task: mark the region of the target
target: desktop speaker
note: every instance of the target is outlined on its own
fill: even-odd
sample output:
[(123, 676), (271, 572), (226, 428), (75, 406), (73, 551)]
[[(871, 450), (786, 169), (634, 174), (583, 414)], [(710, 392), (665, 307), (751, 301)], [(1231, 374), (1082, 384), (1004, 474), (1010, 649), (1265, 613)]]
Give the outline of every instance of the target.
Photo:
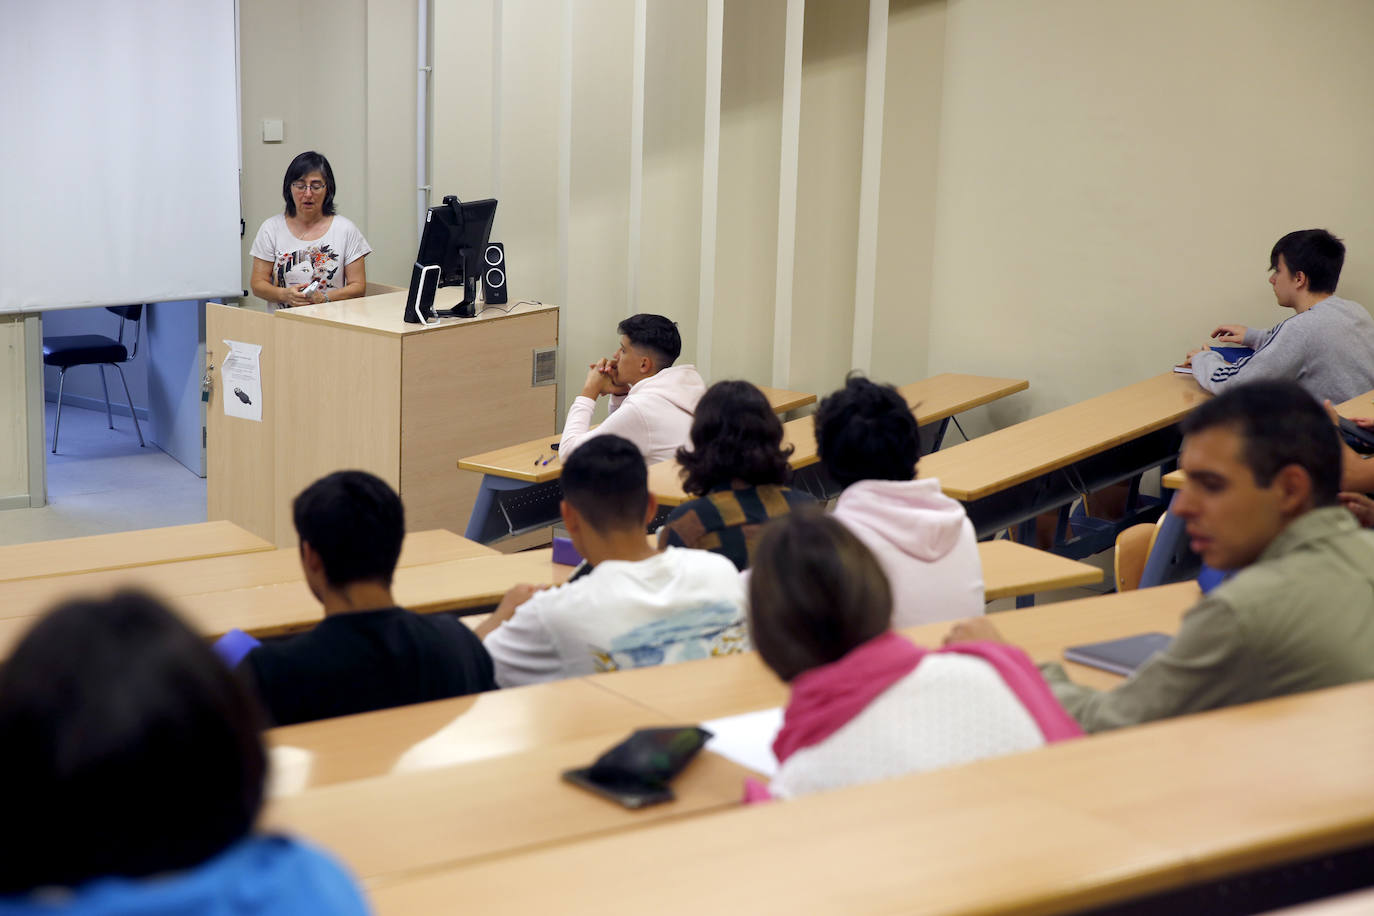
[(483, 286), (486, 304), (506, 304), (508, 299), (506, 260), (503, 243), (491, 241), (487, 246), (484, 257), (483, 274)]

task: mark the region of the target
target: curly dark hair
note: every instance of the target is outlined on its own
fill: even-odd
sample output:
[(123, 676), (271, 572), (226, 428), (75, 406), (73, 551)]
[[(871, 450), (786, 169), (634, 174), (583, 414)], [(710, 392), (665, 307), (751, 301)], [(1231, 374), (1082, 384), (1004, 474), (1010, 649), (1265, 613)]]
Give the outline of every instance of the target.
[(682, 465), (684, 491), (698, 497), (740, 479), (752, 486), (786, 483), (791, 474), (788, 459), (794, 448), (781, 448), (783, 428), (767, 399), (757, 387), (746, 381), (728, 380), (715, 383), (704, 394), (696, 407), (691, 433), (692, 449), (679, 448), (675, 458)]
[(850, 373), (844, 387), (822, 399), (815, 415), (815, 427), (819, 457), (826, 471), (842, 488), (865, 479), (909, 480), (914, 478), (919, 455), (918, 425), (907, 402), (893, 386), (875, 383), (856, 373)]

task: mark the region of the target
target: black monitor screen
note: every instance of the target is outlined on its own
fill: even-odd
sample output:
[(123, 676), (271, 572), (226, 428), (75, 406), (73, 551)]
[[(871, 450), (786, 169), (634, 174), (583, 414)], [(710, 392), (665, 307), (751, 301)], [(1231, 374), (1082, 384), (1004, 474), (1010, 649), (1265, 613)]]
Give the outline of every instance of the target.
[(461, 202), (450, 196), (444, 198), (444, 204), (429, 209), (416, 261), (422, 265), (436, 265), (440, 266), (439, 287), (463, 284), (465, 272), (477, 276), (480, 272), (482, 255), (489, 241), (497, 205), (496, 199)]

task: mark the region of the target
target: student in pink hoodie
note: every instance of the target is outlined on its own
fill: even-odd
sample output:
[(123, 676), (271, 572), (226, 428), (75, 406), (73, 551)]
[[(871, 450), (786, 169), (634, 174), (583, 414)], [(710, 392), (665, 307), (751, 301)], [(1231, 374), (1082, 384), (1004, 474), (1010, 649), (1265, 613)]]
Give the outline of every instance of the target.
[[(637, 313), (618, 324), (619, 346), (612, 356), (591, 364), (582, 390), (568, 410), (558, 452), (564, 461), (588, 438), (606, 434), (616, 434), (636, 444), (648, 465), (672, 458), (679, 447), (687, 445), (696, 406), (707, 386), (693, 365), (674, 365), (681, 352), (681, 338), (675, 323), (664, 316)], [(599, 397), (609, 396), (608, 418), (593, 430), (591, 426), (592, 415)]]
[(982, 569), (973, 528), (962, 505), (942, 493), (937, 478), (916, 479), (919, 450), (918, 426), (910, 409), (897, 389), (851, 374), (843, 388), (822, 399), (814, 420), (820, 460), (827, 472), (843, 489), (833, 513), (874, 553), (892, 585), (894, 626), (899, 628), (929, 622), (959, 619), (983, 614), (985, 605)]
[(767, 790), (752, 781), (745, 792), (747, 801), (792, 797), (1031, 749), (1083, 733), (1055, 699), (1040, 673), (1023, 651), (998, 643), (967, 642), (930, 652), (890, 629), (892, 608), (887, 580), (872, 553), (835, 518), (803, 510), (770, 523), (756, 547), (749, 592), (751, 638), (762, 659), (792, 690), (773, 749), (780, 766)]

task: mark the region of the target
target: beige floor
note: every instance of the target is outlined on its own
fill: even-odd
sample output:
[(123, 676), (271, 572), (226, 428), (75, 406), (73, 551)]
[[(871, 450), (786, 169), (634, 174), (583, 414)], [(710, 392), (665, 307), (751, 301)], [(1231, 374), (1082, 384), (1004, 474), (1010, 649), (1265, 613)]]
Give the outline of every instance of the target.
[[(48, 505), (38, 509), (0, 510), (0, 545), (206, 521), (206, 483), (149, 441), (146, 448), (140, 448), (129, 416), (114, 416), (115, 430), (108, 429), (103, 411), (84, 410), (67, 405), (63, 407), (58, 455), (47, 452)], [(49, 402), (46, 413), (46, 447), (50, 449), (56, 406)], [(142, 425), (145, 439), (150, 435), (147, 422)]]

